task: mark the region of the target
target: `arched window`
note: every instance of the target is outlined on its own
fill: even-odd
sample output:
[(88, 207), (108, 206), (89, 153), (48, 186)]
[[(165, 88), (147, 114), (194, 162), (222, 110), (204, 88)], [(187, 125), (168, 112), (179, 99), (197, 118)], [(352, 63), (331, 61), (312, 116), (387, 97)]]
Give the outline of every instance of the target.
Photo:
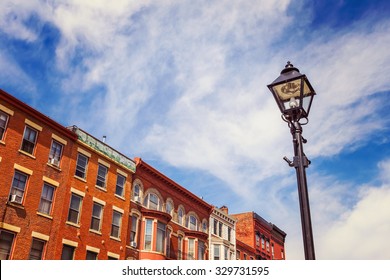
[(197, 218), (193, 215), (189, 215), (188, 217), (187, 224), (187, 228), (189, 228), (191, 230), (198, 230), (198, 222)]
[(148, 208), (149, 209), (153, 210), (157, 210), (161, 211), (161, 205), (159, 197), (155, 194), (153, 193), (148, 193), (144, 200), (144, 206)]
[(206, 233), (208, 232), (208, 225), (207, 220), (203, 220), (202, 225), (202, 231)]
[(166, 212), (172, 216), (173, 206), (172, 202), (171, 201), (167, 201), (166, 204)]
[(184, 209), (181, 207), (179, 207), (178, 212), (178, 223), (181, 225), (183, 225), (184, 213)]
[(143, 189), (142, 182), (138, 179), (137, 179), (133, 182), (132, 199), (136, 202), (142, 203), (140, 202), (142, 201)]

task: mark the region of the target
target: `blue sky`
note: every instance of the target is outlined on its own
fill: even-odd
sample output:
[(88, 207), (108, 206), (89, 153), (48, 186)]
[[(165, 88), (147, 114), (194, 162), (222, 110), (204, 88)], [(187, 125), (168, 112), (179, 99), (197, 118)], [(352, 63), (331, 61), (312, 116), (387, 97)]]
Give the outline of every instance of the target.
[(287, 232), (286, 253), (288, 259), (304, 259), (295, 172), (282, 160), (283, 156), (293, 157), (291, 136), (267, 87), (279, 74), (288, 60), (307, 75), (317, 93), (311, 110), (309, 124), (303, 127), (303, 136), (309, 140), (304, 150), (312, 162), (307, 171), (316, 254), (318, 259), (390, 259), (390, 165), (389, 131), (390, 93), (390, 2), (385, 0), (371, 1), (247, 0), (225, 1), (113, 1), (42, 1), (2, 0), (0, 4), (0, 87), (64, 125), (77, 125), (97, 137), (107, 135), (107, 143), (131, 157), (140, 157), (177, 182), (216, 206), (228, 205), (231, 213), (254, 211)]

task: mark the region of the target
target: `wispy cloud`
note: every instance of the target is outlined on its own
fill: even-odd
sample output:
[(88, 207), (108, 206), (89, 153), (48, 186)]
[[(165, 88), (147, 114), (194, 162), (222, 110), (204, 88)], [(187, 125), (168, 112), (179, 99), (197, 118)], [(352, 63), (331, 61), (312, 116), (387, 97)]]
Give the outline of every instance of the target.
[[(29, 43), (37, 41), (41, 36), (39, 28), (33, 28), (27, 23), (33, 18), (41, 23), (53, 25), (59, 40), (53, 43), (55, 51), (50, 63), (55, 71), (57, 86), (52, 93), (58, 100), (55, 117), (80, 126), (96, 135), (107, 135), (109, 143), (127, 154), (157, 159), (176, 168), (217, 178), (219, 192), (230, 193), (237, 200), (231, 203), (238, 209), (244, 202), (247, 208), (240, 211), (255, 211), (288, 230), (288, 240), (291, 251), (296, 252), (301, 240), (294, 172), (281, 160), (284, 155), (291, 156), (292, 152), (289, 130), (280, 118), (276, 105), (266, 86), (276, 78), (287, 60), (291, 60), (310, 80), (318, 93), (314, 101), (309, 125), (304, 128), (304, 135), (309, 141), (304, 150), (311, 159), (333, 156), (345, 150), (353, 150), (367, 140), (369, 136), (388, 127), (388, 121), (373, 113), (380, 107), (390, 88), (388, 77), (390, 65), (390, 21), (370, 19), (367, 25), (362, 19), (342, 30), (315, 29), (310, 25), (312, 13), (304, 4), (289, 8), (290, 1), (208, 1), (116, 1), (107, 5), (106, 1), (1, 1), (0, 35)], [(355, 226), (354, 216), (369, 210), (367, 202), (376, 201), (379, 208), (378, 192), (382, 192), (385, 201), (387, 188), (369, 188), (368, 192), (357, 191), (360, 195), (349, 194), (350, 183), (340, 182), (329, 185), (334, 177), (314, 172), (316, 179), (310, 191), (316, 206), (313, 211), (317, 226), (326, 225), (333, 230), (333, 236), (340, 236)], [(0, 50), (0, 69), (10, 68), (9, 77), (17, 75), (33, 87), (34, 82), (5, 52)], [(316, 231), (316, 236), (326, 244), (330, 243), (330, 231)], [(320, 246), (324, 258), (349, 256), (335, 254)], [(214, 204), (227, 204), (215, 194), (210, 202)], [(189, 183), (188, 187), (198, 190), (197, 186)], [(292, 257), (300, 258), (299, 254), (292, 253)], [(356, 189), (366, 189), (363, 185)]]

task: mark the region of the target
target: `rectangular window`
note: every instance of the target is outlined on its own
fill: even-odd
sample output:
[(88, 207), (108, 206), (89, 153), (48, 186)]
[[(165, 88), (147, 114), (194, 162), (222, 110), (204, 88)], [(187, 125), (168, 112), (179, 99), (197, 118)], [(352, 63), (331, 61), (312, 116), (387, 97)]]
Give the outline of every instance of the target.
[(220, 221), (219, 225), (219, 229), (218, 236), (222, 237), (223, 231), (223, 225)]
[(220, 245), (214, 244), (214, 260), (220, 260)]
[(10, 193), (9, 200), (11, 202), (19, 203), (22, 204), (24, 196), (26, 185), (27, 183), (28, 175), (25, 174), (17, 171), (15, 171), (13, 180)]
[(229, 251), (228, 247), (224, 246), (224, 260), (228, 260), (228, 251)]
[(76, 169), (75, 175), (78, 177), (85, 179), (86, 178), (86, 174), (88, 162), (88, 157), (80, 153), (78, 155)]
[(153, 220), (149, 219), (146, 219), (145, 224), (145, 240), (144, 249), (147, 250), (152, 250), (152, 230)]
[(59, 167), (63, 149), (63, 145), (58, 142), (54, 140), (52, 142), (51, 149), (49, 155), (49, 163), (58, 167)]
[(195, 258), (195, 239), (191, 239), (193, 238), (189, 239), (188, 240), (188, 258), (186, 259), (190, 260), (194, 260)]
[(55, 187), (52, 186), (46, 183), (45, 182), (42, 190), (40, 202), (38, 211), (47, 215), (51, 215), (51, 212), (53, 200), (54, 195)]
[(182, 260), (182, 253), (183, 241), (183, 237), (179, 235), (178, 238), (178, 254), (177, 258), (178, 260)]
[(87, 251), (86, 256), (86, 260), (97, 260), (98, 253), (90, 251)]
[(123, 197), (124, 195), (124, 187), (126, 179), (125, 177), (119, 174), (117, 174), (116, 188), (115, 193), (119, 196)]
[(38, 132), (34, 129), (26, 125), (22, 142), (21, 150), (22, 150), (30, 154), (33, 154), (36, 143)]
[(78, 224), (79, 223), (80, 209), (81, 209), (82, 197), (79, 196), (73, 193), (72, 194), (71, 199), (68, 216), (68, 221), (74, 223), (74, 224)]
[(11, 257), (11, 251), (13, 243), (15, 236), (15, 234), (8, 231), (2, 230), (0, 230), (0, 260), (9, 260)]
[(102, 188), (106, 188), (106, 180), (108, 169), (107, 167), (101, 164), (99, 164), (98, 168), (98, 172), (97, 176), (96, 185)]
[(229, 226), (228, 229), (228, 241), (232, 241), (231, 238), (231, 232), (232, 230)]
[(74, 255), (75, 247), (68, 245), (64, 244), (63, 247), (61, 258), (61, 260), (72, 260), (74, 259)]
[(111, 230), (111, 236), (116, 238), (120, 238), (120, 231), (122, 215), (120, 212), (114, 210), (113, 213), (112, 225)]
[(205, 246), (204, 242), (200, 241), (198, 243), (198, 260), (204, 260), (205, 252)]
[(132, 242), (136, 242), (137, 227), (138, 221), (138, 217), (135, 215), (133, 215), (132, 218), (131, 230), (130, 235), (130, 240), (131, 244)]
[(90, 229), (100, 232), (101, 228), (101, 222), (102, 212), (103, 206), (95, 202), (93, 204), (92, 217), (91, 222)]
[(215, 218), (213, 224), (213, 233), (216, 235), (218, 235), (218, 222)]
[(42, 260), (43, 258), (44, 249), (45, 247), (46, 241), (35, 238), (33, 238), (29, 257), (29, 260)]
[(158, 222), (157, 225), (157, 230), (156, 247), (156, 251), (159, 252), (164, 253), (165, 246), (166, 230), (166, 225), (160, 222)]
[(166, 234), (166, 255), (169, 259), (171, 256), (171, 252), (170, 250), (171, 246), (170, 242), (171, 244), (171, 230), (169, 229), (167, 229)]
[(2, 111), (0, 111), (0, 140), (3, 140), (4, 138), (5, 133), (7, 126), (9, 117), (10, 116)]

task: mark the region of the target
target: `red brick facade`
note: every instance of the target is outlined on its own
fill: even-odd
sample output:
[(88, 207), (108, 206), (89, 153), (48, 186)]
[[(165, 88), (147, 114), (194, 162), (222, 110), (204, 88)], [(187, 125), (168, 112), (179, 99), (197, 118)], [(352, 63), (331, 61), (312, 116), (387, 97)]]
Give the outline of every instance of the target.
[(274, 225), (269, 223), (253, 212), (233, 215), (237, 222), (235, 232), (233, 221), (222, 225), (222, 231), (213, 232), (210, 222), (216, 219), (211, 217), (214, 207), (175, 182), (139, 158), (132, 160), (84, 131), (74, 126), (66, 128), (0, 89), (0, 259), (150, 259), (171, 260), (206, 259), (210, 258), (210, 236), (214, 233), (214, 243), (229, 241), (228, 248), (234, 253), (220, 254), (220, 259), (285, 259), (284, 244), (286, 234)]
[(254, 249), (255, 255), (255, 259), (261, 260), (262, 259), (285, 259), (285, 251), (284, 246), (286, 234), (276, 226), (268, 222), (254, 212), (246, 212), (248, 213), (233, 214), (232, 216), (237, 219), (236, 228), (236, 236), (240, 241)]
[(130, 245), (127, 251), (128, 258), (133, 259), (208, 259), (208, 226), (210, 214), (212, 210), (212, 206), (207, 203), (167, 177), (142, 160), (143, 159), (136, 158), (136, 173), (134, 177), (132, 198), (131, 205), (131, 214), (136, 224), (134, 227), (136, 234), (129, 242)]

